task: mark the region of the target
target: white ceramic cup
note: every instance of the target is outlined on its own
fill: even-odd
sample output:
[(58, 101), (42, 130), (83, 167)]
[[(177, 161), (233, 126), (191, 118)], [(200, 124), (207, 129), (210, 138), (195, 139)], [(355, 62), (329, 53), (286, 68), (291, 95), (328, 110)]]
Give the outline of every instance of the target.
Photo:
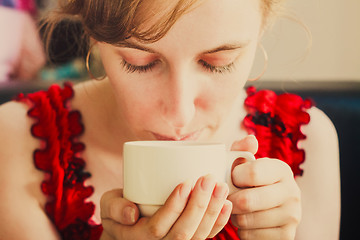
[(218, 182), (225, 182), (229, 185), (230, 193), (236, 188), (232, 185), (231, 175), (231, 167), (234, 161), (238, 158), (244, 158), (248, 160), (255, 160), (254, 155), (249, 152), (239, 151), (227, 151), (224, 144), (216, 143), (195, 142), (185, 141), (135, 141), (124, 143), (124, 186), (123, 193), (125, 198), (137, 204), (142, 216), (150, 216), (154, 214), (156, 210), (162, 206), (168, 197), (177, 185), (190, 180), (194, 184), (202, 176), (212, 174)]

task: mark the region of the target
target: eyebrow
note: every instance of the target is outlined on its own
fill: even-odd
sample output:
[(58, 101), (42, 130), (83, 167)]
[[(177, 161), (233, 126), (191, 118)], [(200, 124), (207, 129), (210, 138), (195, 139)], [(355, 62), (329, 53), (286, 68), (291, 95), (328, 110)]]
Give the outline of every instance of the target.
[[(247, 41), (243, 43), (225, 44), (220, 46), (213, 49), (203, 51), (201, 54), (209, 54), (224, 51), (236, 50), (237, 49), (243, 48), (248, 45), (249, 41)], [(152, 49), (136, 43), (134, 42), (129, 41), (125, 41), (118, 44), (116, 45), (119, 47), (130, 48), (137, 49), (143, 51), (145, 51), (151, 53), (158, 53), (158, 52)]]
[(203, 54), (209, 54), (218, 52), (223, 51), (235, 50), (238, 49), (243, 48), (248, 45), (249, 42), (245, 42), (243, 43), (227, 44), (225, 44), (223, 45), (207, 51), (203, 52)]
[(122, 42), (116, 45), (116, 46), (121, 47), (127, 48), (131, 48), (140, 50), (152, 53), (157, 53), (156, 51), (150, 48), (148, 48), (139, 44), (133, 42), (127, 41), (123, 41), (125, 42)]

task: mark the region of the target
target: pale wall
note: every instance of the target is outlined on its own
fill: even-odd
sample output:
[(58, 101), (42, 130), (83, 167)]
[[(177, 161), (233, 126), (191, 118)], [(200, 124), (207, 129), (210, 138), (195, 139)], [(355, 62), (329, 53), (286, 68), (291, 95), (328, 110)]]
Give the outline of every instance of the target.
[[(273, 28), (271, 32), (267, 33), (264, 37), (264, 44), (269, 56), (269, 65), (267, 70), (262, 79), (267, 80), (294, 80), (298, 81), (317, 80), (335, 80), (360, 81), (360, 0), (288, 0), (288, 8), (312, 31), (312, 46), (310, 52), (306, 54), (306, 48), (309, 42), (303, 29), (300, 24), (287, 19), (280, 20)], [(261, 70), (263, 66), (263, 58), (259, 51), (255, 60), (255, 64), (251, 77), (255, 77)], [(305, 55), (305, 60), (301, 62), (297, 61)]]

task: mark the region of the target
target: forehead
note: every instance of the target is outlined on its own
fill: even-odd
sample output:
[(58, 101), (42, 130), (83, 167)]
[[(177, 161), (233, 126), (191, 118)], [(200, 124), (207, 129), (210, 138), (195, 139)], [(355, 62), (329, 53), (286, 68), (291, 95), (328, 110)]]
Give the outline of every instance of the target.
[(192, 49), (203, 50), (210, 49), (228, 43), (237, 43), (248, 42), (252, 40), (257, 40), (261, 26), (262, 16), (260, 6), (260, 0), (205, 0), (189, 12), (181, 16), (164, 37), (156, 42), (149, 44), (151, 47), (167, 49), (175, 52), (177, 45), (182, 52), (185, 49)]

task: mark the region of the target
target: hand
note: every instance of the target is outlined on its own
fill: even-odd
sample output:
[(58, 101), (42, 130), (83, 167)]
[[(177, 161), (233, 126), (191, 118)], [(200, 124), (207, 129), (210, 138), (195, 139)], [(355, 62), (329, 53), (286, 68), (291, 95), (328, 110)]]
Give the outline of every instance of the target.
[(122, 198), (122, 190), (114, 190), (104, 194), (101, 201), (101, 215), (104, 231), (101, 239), (124, 239), (128, 240), (135, 239), (204, 239), (215, 236), (225, 225), (230, 217), (232, 206), (231, 202), (226, 199), (228, 195), (228, 186), (223, 183), (216, 183), (211, 175), (199, 178), (192, 191), (191, 184), (186, 182), (177, 186), (171, 194), (163, 206), (150, 218), (145, 217), (139, 218), (139, 211), (135, 204)]
[[(301, 214), (300, 191), (294, 179), (293, 174), (289, 166), (282, 161), (275, 159), (264, 158), (251, 162), (247, 162), (237, 165), (232, 172), (232, 178), (234, 185), (240, 188), (240, 190), (232, 194), (227, 198), (233, 203), (233, 210), (231, 218), (233, 224), (239, 228), (238, 234), (241, 240), (262, 239), (294, 239), (297, 226), (301, 218)], [(246, 141), (238, 142), (233, 144), (233, 150), (245, 150), (252, 151), (257, 148), (257, 143), (254, 142), (254, 137), (248, 137)]]

